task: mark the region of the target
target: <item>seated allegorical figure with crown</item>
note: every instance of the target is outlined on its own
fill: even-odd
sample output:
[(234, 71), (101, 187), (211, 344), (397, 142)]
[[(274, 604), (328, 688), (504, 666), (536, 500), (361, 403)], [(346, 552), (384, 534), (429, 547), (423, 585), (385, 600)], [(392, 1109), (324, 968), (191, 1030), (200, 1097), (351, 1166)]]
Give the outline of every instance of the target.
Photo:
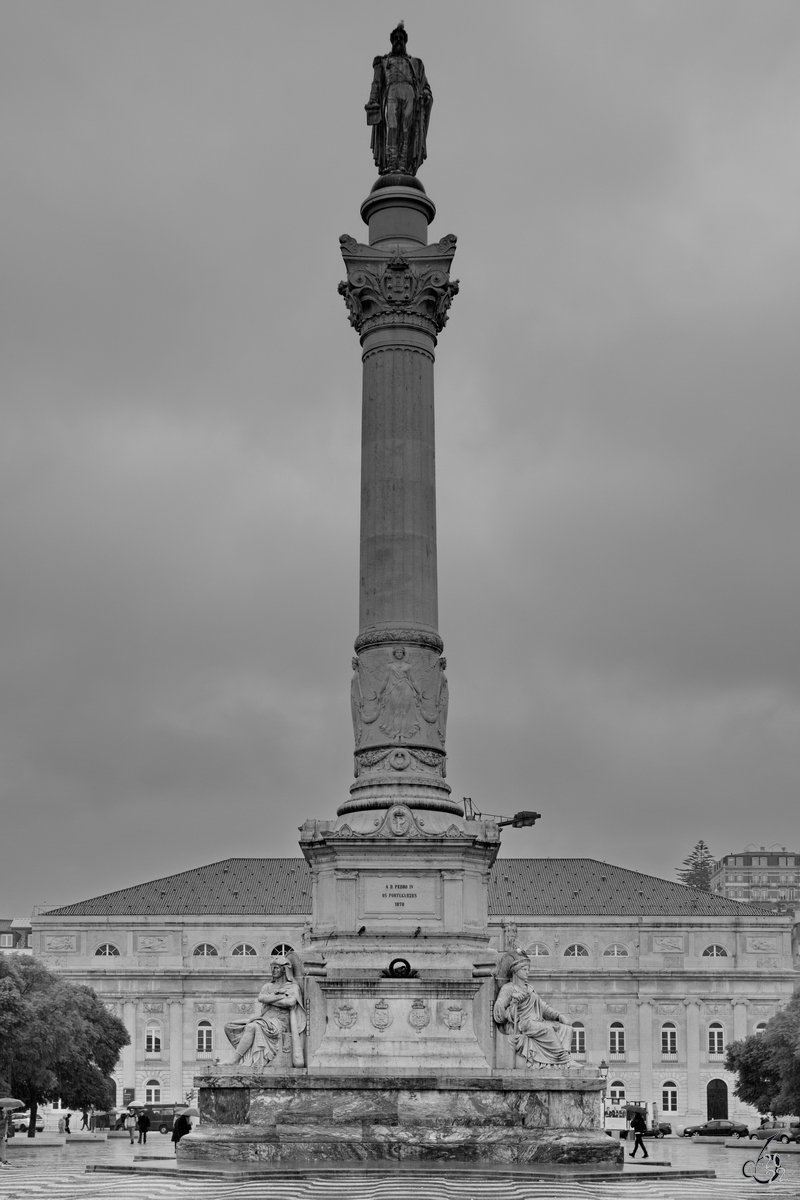
[(502, 985), (494, 1005), (493, 1016), (498, 1029), (508, 1036), (516, 1052), (523, 1057), (528, 1067), (544, 1068), (550, 1066), (567, 1067), (574, 1064), (569, 1052), (572, 1023), (540, 997), (528, 980), (530, 962), (525, 954), (519, 952), (510, 964), (511, 979)]

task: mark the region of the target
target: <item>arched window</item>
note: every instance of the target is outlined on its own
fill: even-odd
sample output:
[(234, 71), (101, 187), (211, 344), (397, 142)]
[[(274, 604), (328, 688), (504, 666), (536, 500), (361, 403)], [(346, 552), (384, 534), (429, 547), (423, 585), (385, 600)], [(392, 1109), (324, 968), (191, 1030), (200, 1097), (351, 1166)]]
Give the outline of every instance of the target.
[(293, 951), (294, 947), (287, 943), (279, 943), (274, 946), (270, 952), (272, 957), (284, 956)]
[(718, 944), (712, 944), (704, 949), (702, 953), (702, 957), (728, 957), (728, 952), (724, 947)]
[(218, 952), (215, 946), (206, 942), (198, 945), (193, 949), (193, 956), (206, 957), (218, 956)]
[(615, 943), (605, 948), (603, 952), (603, 957), (629, 957), (627, 948), (623, 944)]
[(578, 943), (569, 945), (565, 950), (563, 955), (566, 957), (581, 957), (589, 955), (589, 950), (584, 946)]
[(611, 1083), (609, 1090), (609, 1098), (612, 1104), (618, 1104), (625, 1101), (626, 1096), (625, 1085), (623, 1081), (618, 1080)]
[(231, 954), (234, 956), (257, 956), (257, 951), (250, 943), (243, 942), (233, 947)]
[(709, 1055), (715, 1057), (722, 1058), (724, 1053), (724, 1037), (723, 1026), (718, 1022), (714, 1022), (710, 1024), (708, 1031), (708, 1045)]
[(103, 943), (98, 946), (94, 952), (95, 956), (120, 956), (120, 951), (117, 946), (111, 943)]
[(766, 1029), (766, 1022), (759, 1022), (754, 1029), (754, 1034), (763, 1034)]
[(145, 1104), (157, 1104), (161, 1102), (161, 1082), (157, 1079), (149, 1079), (145, 1086)]
[(609, 1032), (609, 1049), (610, 1057), (617, 1060), (625, 1058), (625, 1031), (624, 1026), (620, 1021), (616, 1021), (611, 1024)]
[(160, 1056), (162, 1048), (161, 1035), (161, 1025), (156, 1021), (148, 1021), (145, 1030), (145, 1051), (146, 1055), (156, 1055)]
[(582, 1022), (573, 1023), (571, 1039), (570, 1054), (575, 1057), (585, 1057), (586, 1051), (585, 1028)]
[(546, 945), (537, 942), (528, 947), (526, 952), (529, 957), (535, 957), (540, 956), (542, 957), (550, 955), (550, 951)]
[(197, 1057), (209, 1057), (213, 1051), (213, 1030), (210, 1021), (206, 1020), (201, 1020), (197, 1026)]
[(677, 1060), (677, 1028), (673, 1022), (665, 1022), (661, 1028), (661, 1055), (662, 1059)]
[(662, 1098), (661, 1107), (664, 1112), (677, 1112), (678, 1108), (678, 1094), (677, 1085), (672, 1081), (667, 1081), (662, 1084), (661, 1094)]

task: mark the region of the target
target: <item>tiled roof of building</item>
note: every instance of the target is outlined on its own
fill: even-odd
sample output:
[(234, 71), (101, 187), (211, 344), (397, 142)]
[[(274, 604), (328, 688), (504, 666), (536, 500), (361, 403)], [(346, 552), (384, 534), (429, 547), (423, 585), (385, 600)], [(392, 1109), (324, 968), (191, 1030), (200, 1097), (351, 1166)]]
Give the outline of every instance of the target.
[(720, 916), (749, 913), (755, 915), (750, 905), (679, 883), (662, 879), (589, 858), (515, 858), (497, 860), (490, 876), (489, 889), (489, 912), (491, 916), (568, 916), (609, 915)]
[(251, 914), (299, 915), (311, 913), (311, 872), (304, 858), (232, 858), (47, 911), (49, 915), (98, 916), (197, 915), (202, 914), (238, 915)]
[[(498, 860), (491, 871), (489, 893), (490, 916), (564, 916), (607, 915), (721, 916), (756, 912), (753, 906), (680, 884), (587, 858), (518, 858)], [(304, 858), (233, 858), (50, 910), (48, 915), (68, 916), (233, 915), (263, 914), (282, 915), (307, 915), (311, 913), (311, 872)]]

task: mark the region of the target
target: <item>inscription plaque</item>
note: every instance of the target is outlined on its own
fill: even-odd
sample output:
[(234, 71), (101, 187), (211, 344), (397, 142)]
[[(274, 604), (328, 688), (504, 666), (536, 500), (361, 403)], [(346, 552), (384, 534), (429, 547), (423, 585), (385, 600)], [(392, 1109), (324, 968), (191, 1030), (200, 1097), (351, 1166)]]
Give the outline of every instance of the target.
[(364, 915), (438, 916), (437, 879), (433, 876), (364, 872), (362, 878)]

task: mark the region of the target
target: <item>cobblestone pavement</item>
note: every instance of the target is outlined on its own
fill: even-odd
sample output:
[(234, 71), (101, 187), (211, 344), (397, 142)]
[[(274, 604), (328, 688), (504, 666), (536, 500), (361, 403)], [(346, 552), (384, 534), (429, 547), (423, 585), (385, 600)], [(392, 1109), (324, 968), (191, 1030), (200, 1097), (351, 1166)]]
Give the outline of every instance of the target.
[(646, 1176), (618, 1182), (562, 1182), (551, 1179), (537, 1179), (534, 1168), (528, 1181), (516, 1184), (503, 1179), (458, 1180), (423, 1171), (414, 1177), (393, 1177), (391, 1173), (319, 1177), (285, 1182), (269, 1179), (251, 1181), (185, 1178), (156, 1175), (86, 1172), (88, 1163), (133, 1164), (133, 1156), (145, 1153), (152, 1167), (172, 1170), (171, 1142), (160, 1137), (145, 1149), (119, 1141), (95, 1144), (74, 1144), (63, 1148), (34, 1151), (14, 1148), (9, 1157), (13, 1165), (0, 1173), (0, 1200), (409, 1200), (550, 1200), (745, 1200), (751, 1196), (775, 1197), (779, 1200), (800, 1200), (800, 1162), (785, 1156), (785, 1174), (766, 1187), (742, 1176), (742, 1165), (748, 1158), (757, 1157), (758, 1148), (744, 1143), (741, 1149), (694, 1145), (670, 1139), (651, 1148), (652, 1157), (672, 1162), (673, 1167), (710, 1167), (717, 1172), (718, 1179), (648, 1180)]

